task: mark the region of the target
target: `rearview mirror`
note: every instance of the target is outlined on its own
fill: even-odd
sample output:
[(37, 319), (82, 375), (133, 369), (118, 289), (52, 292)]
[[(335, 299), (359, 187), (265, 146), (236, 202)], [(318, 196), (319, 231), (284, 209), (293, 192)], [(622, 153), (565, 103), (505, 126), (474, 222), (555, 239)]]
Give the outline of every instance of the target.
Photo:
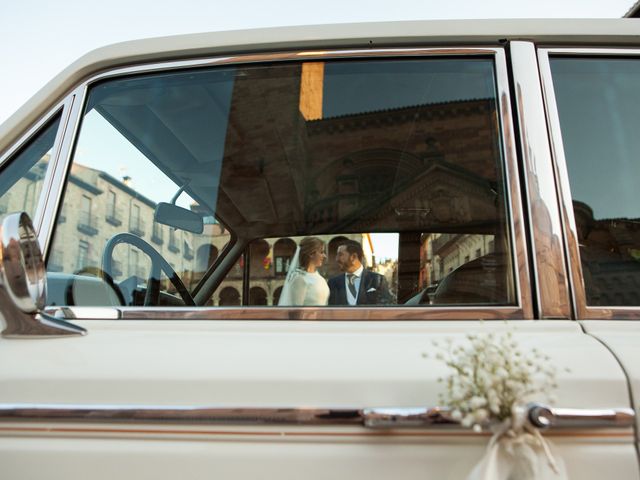
[(157, 204), (154, 215), (154, 219), (158, 223), (164, 224), (174, 228), (192, 232), (190, 233), (201, 234), (204, 228), (204, 224), (202, 216), (189, 210), (170, 203), (162, 202)]

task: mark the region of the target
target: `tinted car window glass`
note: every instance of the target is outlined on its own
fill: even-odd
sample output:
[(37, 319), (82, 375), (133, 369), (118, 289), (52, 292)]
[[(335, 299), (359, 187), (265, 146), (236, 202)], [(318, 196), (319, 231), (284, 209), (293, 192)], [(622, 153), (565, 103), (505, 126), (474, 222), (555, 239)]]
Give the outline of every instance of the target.
[(33, 218), (39, 200), (44, 178), (49, 165), (60, 120), (60, 115), (56, 115), (53, 119), (44, 126), (28, 143), (8, 160), (0, 175), (0, 214), (23, 211), (27, 213)]
[(552, 58), (551, 65), (572, 195), (587, 301), (588, 305), (631, 306), (640, 305), (640, 190), (637, 183), (640, 178), (640, 86), (640, 59), (572, 58)]
[[(513, 304), (515, 299), (493, 61), (489, 58), (459, 59), (432, 59), (311, 62), (204, 69), (138, 76), (106, 81), (91, 88), (62, 210), (67, 223), (58, 222), (53, 247), (56, 268), (50, 263), (50, 303), (80, 302), (137, 305), (183, 305), (180, 282), (199, 305), (278, 305), (290, 271), (299, 266), (298, 281), (323, 291), (303, 305), (399, 305)], [(333, 290), (347, 288), (345, 273), (357, 269), (353, 296)], [(355, 242), (358, 252), (340, 259), (341, 246), (347, 241)], [(302, 249), (305, 237), (314, 237), (313, 261)], [(88, 243), (80, 264), (76, 256), (79, 240)], [(68, 295), (79, 288), (94, 295)], [(153, 255), (136, 237), (158, 252)], [(162, 259), (170, 268), (158, 269)]]

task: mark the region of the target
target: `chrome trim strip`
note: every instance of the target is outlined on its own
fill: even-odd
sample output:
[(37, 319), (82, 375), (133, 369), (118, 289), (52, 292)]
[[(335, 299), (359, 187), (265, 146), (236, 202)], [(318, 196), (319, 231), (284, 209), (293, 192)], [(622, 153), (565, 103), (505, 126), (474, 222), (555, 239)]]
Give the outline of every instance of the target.
[(586, 295), (584, 285), (582, 281), (582, 269), (579, 258), (577, 233), (569, 184), (568, 171), (564, 154), (564, 148), (560, 128), (559, 117), (551, 74), (549, 58), (544, 50), (538, 50), (538, 58), (551, 146), (557, 182), (557, 187), (563, 231), (565, 250), (569, 263), (568, 271), (570, 284), (572, 308), (578, 319), (586, 318), (584, 308), (586, 301)]
[(399, 428), (451, 427), (458, 428), (462, 428), (459, 422), (453, 420), (450, 416), (450, 410), (446, 408), (436, 407), (430, 408), (374, 408), (362, 410), (362, 414), (364, 426), (368, 428), (378, 429)]
[[(4, 154), (0, 155), (0, 168), (21, 148), (25, 145), (49, 122), (56, 116), (60, 114), (60, 119), (53, 146), (53, 150), (49, 165), (44, 177), (42, 189), (40, 193), (32, 221), (36, 232), (40, 232), (42, 225), (42, 219), (46, 210), (45, 204), (48, 193), (53, 183), (53, 173), (60, 152), (61, 146), (64, 136), (65, 126), (69, 116), (72, 100), (71, 96), (67, 96), (52, 108), (40, 119), (23, 135), (15, 142), (14, 142)], [(42, 248), (42, 240), (39, 235), (40, 248)]]
[(548, 138), (541, 86), (537, 66), (537, 58), (534, 44), (530, 42), (515, 41), (510, 44), (518, 120), (520, 128), (521, 150), (524, 164), (525, 186), (528, 202), (531, 241), (533, 246), (533, 270), (535, 278), (537, 309), (540, 318), (571, 318), (571, 307), (563, 244), (562, 228), (557, 203), (554, 173)]
[(229, 425), (333, 425), (363, 424), (359, 409), (280, 408), (242, 408), (167, 406), (147, 406), (135, 405), (127, 406), (105, 405), (68, 405), (46, 404), (0, 404), (0, 422), (15, 421), (55, 421), (95, 423), (99, 422), (130, 423), (160, 422), (169, 423), (187, 423)]
[(33, 220), (34, 227), (39, 237), (39, 242), (42, 250), (42, 239), (39, 234), (42, 230), (43, 220), (47, 213), (46, 205), (50, 192), (54, 184), (55, 173), (65, 136), (66, 128), (71, 113), (73, 102), (73, 95), (68, 95), (64, 101), (64, 106), (61, 112), (60, 122), (54, 143), (54, 151), (50, 160), (50, 164), (46, 172), (40, 196)]
[[(64, 109), (68, 101), (68, 97), (66, 97), (52, 108), (11, 145), (5, 152), (0, 154), (0, 167), (20, 148), (33, 137), (32, 136), (45, 124), (50, 121), (53, 117)], [(56, 142), (58, 139), (56, 134), (56, 136)]]
[(605, 48), (562, 48), (560, 47), (556, 48), (550, 47), (552, 48), (540, 48), (539, 53), (566, 55), (577, 56), (635, 56), (640, 55), (640, 50), (638, 47), (620, 48), (613, 48), (609, 49)]
[(501, 50), (497, 50), (495, 56), (497, 97), (499, 110), (498, 115), (500, 123), (500, 138), (502, 142), (504, 177), (505, 189), (509, 222), (509, 232), (511, 244), (512, 273), (515, 280), (515, 287), (514, 292), (523, 311), (523, 319), (529, 319), (534, 318), (530, 277), (528, 251), (526, 243), (526, 235), (520, 182), (518, 172), (518, 162), (509, 88), (509, 83), (505, 52)]
[(110, 307), (91, 307), (73, 306), (71, 307), (45, 307), (44, 312), (48, 315), (57, 319), (69, 319), (67, 320), (78, 319), (107, 320), (114, 320), (121, 319), (122, 315), (119, 309)]
[(67, 173), (71, 160), (71, 153), (79, 125), (79, 120), (87, 87), (83, 86), (77, 88), (70, 96), (72, 99), (66, 124), (64, 125), (64, 129), (65, 134), (61, 144), (59, 154), (56, 159), (55, 170), (51, 172), (52, 178), (51, 183), (48, 190), (43, 209), (44, 214), (40, 220), (39, 229), (38, 227), (40, 245), (45, 259), (48, 259), (48, 251), (58, 210), (60, 204)]
[[(170, 406), (114, 405), (16, 404), (0, 404), (0, 422), (36, 421), (47, 422), (116, 423), (188, 423), (200, 425), (318, 425), (330, 426), (353, 425), (378, 429), (401, 428), (442, 428), (467, 429), (451, 418), (449, 409), (438, 407), (424, 408), (251, 408)], [(633, 410), (627, 408), (615, 409), (572, 409), (551, 407), (540, 404), (533, 404), (527, 407), (527, 416), (536, 428), (564, 428), (581, 429), (604, 428), (632, 428), (636, 418)]]
[(508, 307), (433, 307), (429, 306), (413, 307), (292, 307), (174, 307), (168, 308), (156, 307), (63, 307), (50, 306), (45, 309), (48, 314), (60, 319), (105, 320), (119, 319), (124, 320), (183, 321), (192, 320), (245, 320), (268, 321), (403, 321), (448, 320), (452, 321), (516, 319), (523, 319), (522, 309), (516, 306)]
[(576, 223), (573, 208), (568, 169), (565, 154), (550, 64), (550, 56), (588, 56), (592, 57), (603, 56), (607, 57), (626, 56), (633, 57), (640, 56), (640, 49), (634, 48), (625, 49), (579, 48), (543, 48), (538, 50), (538, 57), (552, 151), (557, 181), (557, 186), (565, 248), (565, 252), (569, 265), (568, 272), (570, 276), (572, 305), (578, 319), (636, 319), (640, 318), (640, 307), (625, 307), (619, 306), (603, 307), (587, 305), (586, 294), (580, 257)]
[(333, 49), (277, 52), (269, 53), (243, 54), (186, 60), (180, 60), (163, 62), (119, 68), (98, 74), (89, 78), (83, 85), (89, 85), (97, 81), (117, 76), (145, 73), (149, 73), (160, 70), (164, 71), (180, 69), (228, 65), (288, 61), (323, 60), (346, 58), (363, 58), (395, 56), (454, 55), (493, 55), (502, 48), (490, 47), (485, 48), (473, 46), (468, 47), (446, 48), (401, 48), (355, 49)]

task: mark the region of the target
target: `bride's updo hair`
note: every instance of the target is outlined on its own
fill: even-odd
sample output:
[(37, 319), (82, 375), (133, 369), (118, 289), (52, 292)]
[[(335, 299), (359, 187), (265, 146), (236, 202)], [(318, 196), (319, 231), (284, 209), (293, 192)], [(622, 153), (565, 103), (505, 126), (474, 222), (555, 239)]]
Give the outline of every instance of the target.
[(316, 237), (306, 237), (302, 239), (299, 245), (300, 251), (299, 259), (300, 267), (306, 270), (311, 260), (311, 256), (315, 251), (324, 249), (324, 242), (320, 239)]

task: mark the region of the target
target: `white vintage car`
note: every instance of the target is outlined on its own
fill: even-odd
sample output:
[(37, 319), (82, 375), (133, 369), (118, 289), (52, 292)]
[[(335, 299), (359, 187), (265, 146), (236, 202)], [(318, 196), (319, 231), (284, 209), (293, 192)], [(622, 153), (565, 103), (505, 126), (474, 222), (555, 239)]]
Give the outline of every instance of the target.
[[(0, 127), (0, 212), (6, 214), (1, 230), (0, 477), (8, 479), (219, 478), (462, 479), (480, 461), (491, 434), (462, 427), (439, 398), (448, 368), (433, 355), (433, 341), (463, 342), (466, 333), (511, 331), (524, 350), (536, 348), (551, 360), (559, 378), (555, 398), (529, 398), (528, 421), (551, 440), (571, 479), (640, 479), (636, 418), (640, 388), (640, 157), (640, 19), (590, 21), (449, 21), (317, 26), (181, 36), (123, 43), (91, 52), (64, 71)], [(283, 288), (297, 265), (324, 291), (296, 302), (283, 300)], [(348, 257), (365, 265), (357, 277), (348, 277), (338, 254), (348, 243), (362, 248)], [(304, 236), (321, 240), (316, 264), (296, 254)]]

